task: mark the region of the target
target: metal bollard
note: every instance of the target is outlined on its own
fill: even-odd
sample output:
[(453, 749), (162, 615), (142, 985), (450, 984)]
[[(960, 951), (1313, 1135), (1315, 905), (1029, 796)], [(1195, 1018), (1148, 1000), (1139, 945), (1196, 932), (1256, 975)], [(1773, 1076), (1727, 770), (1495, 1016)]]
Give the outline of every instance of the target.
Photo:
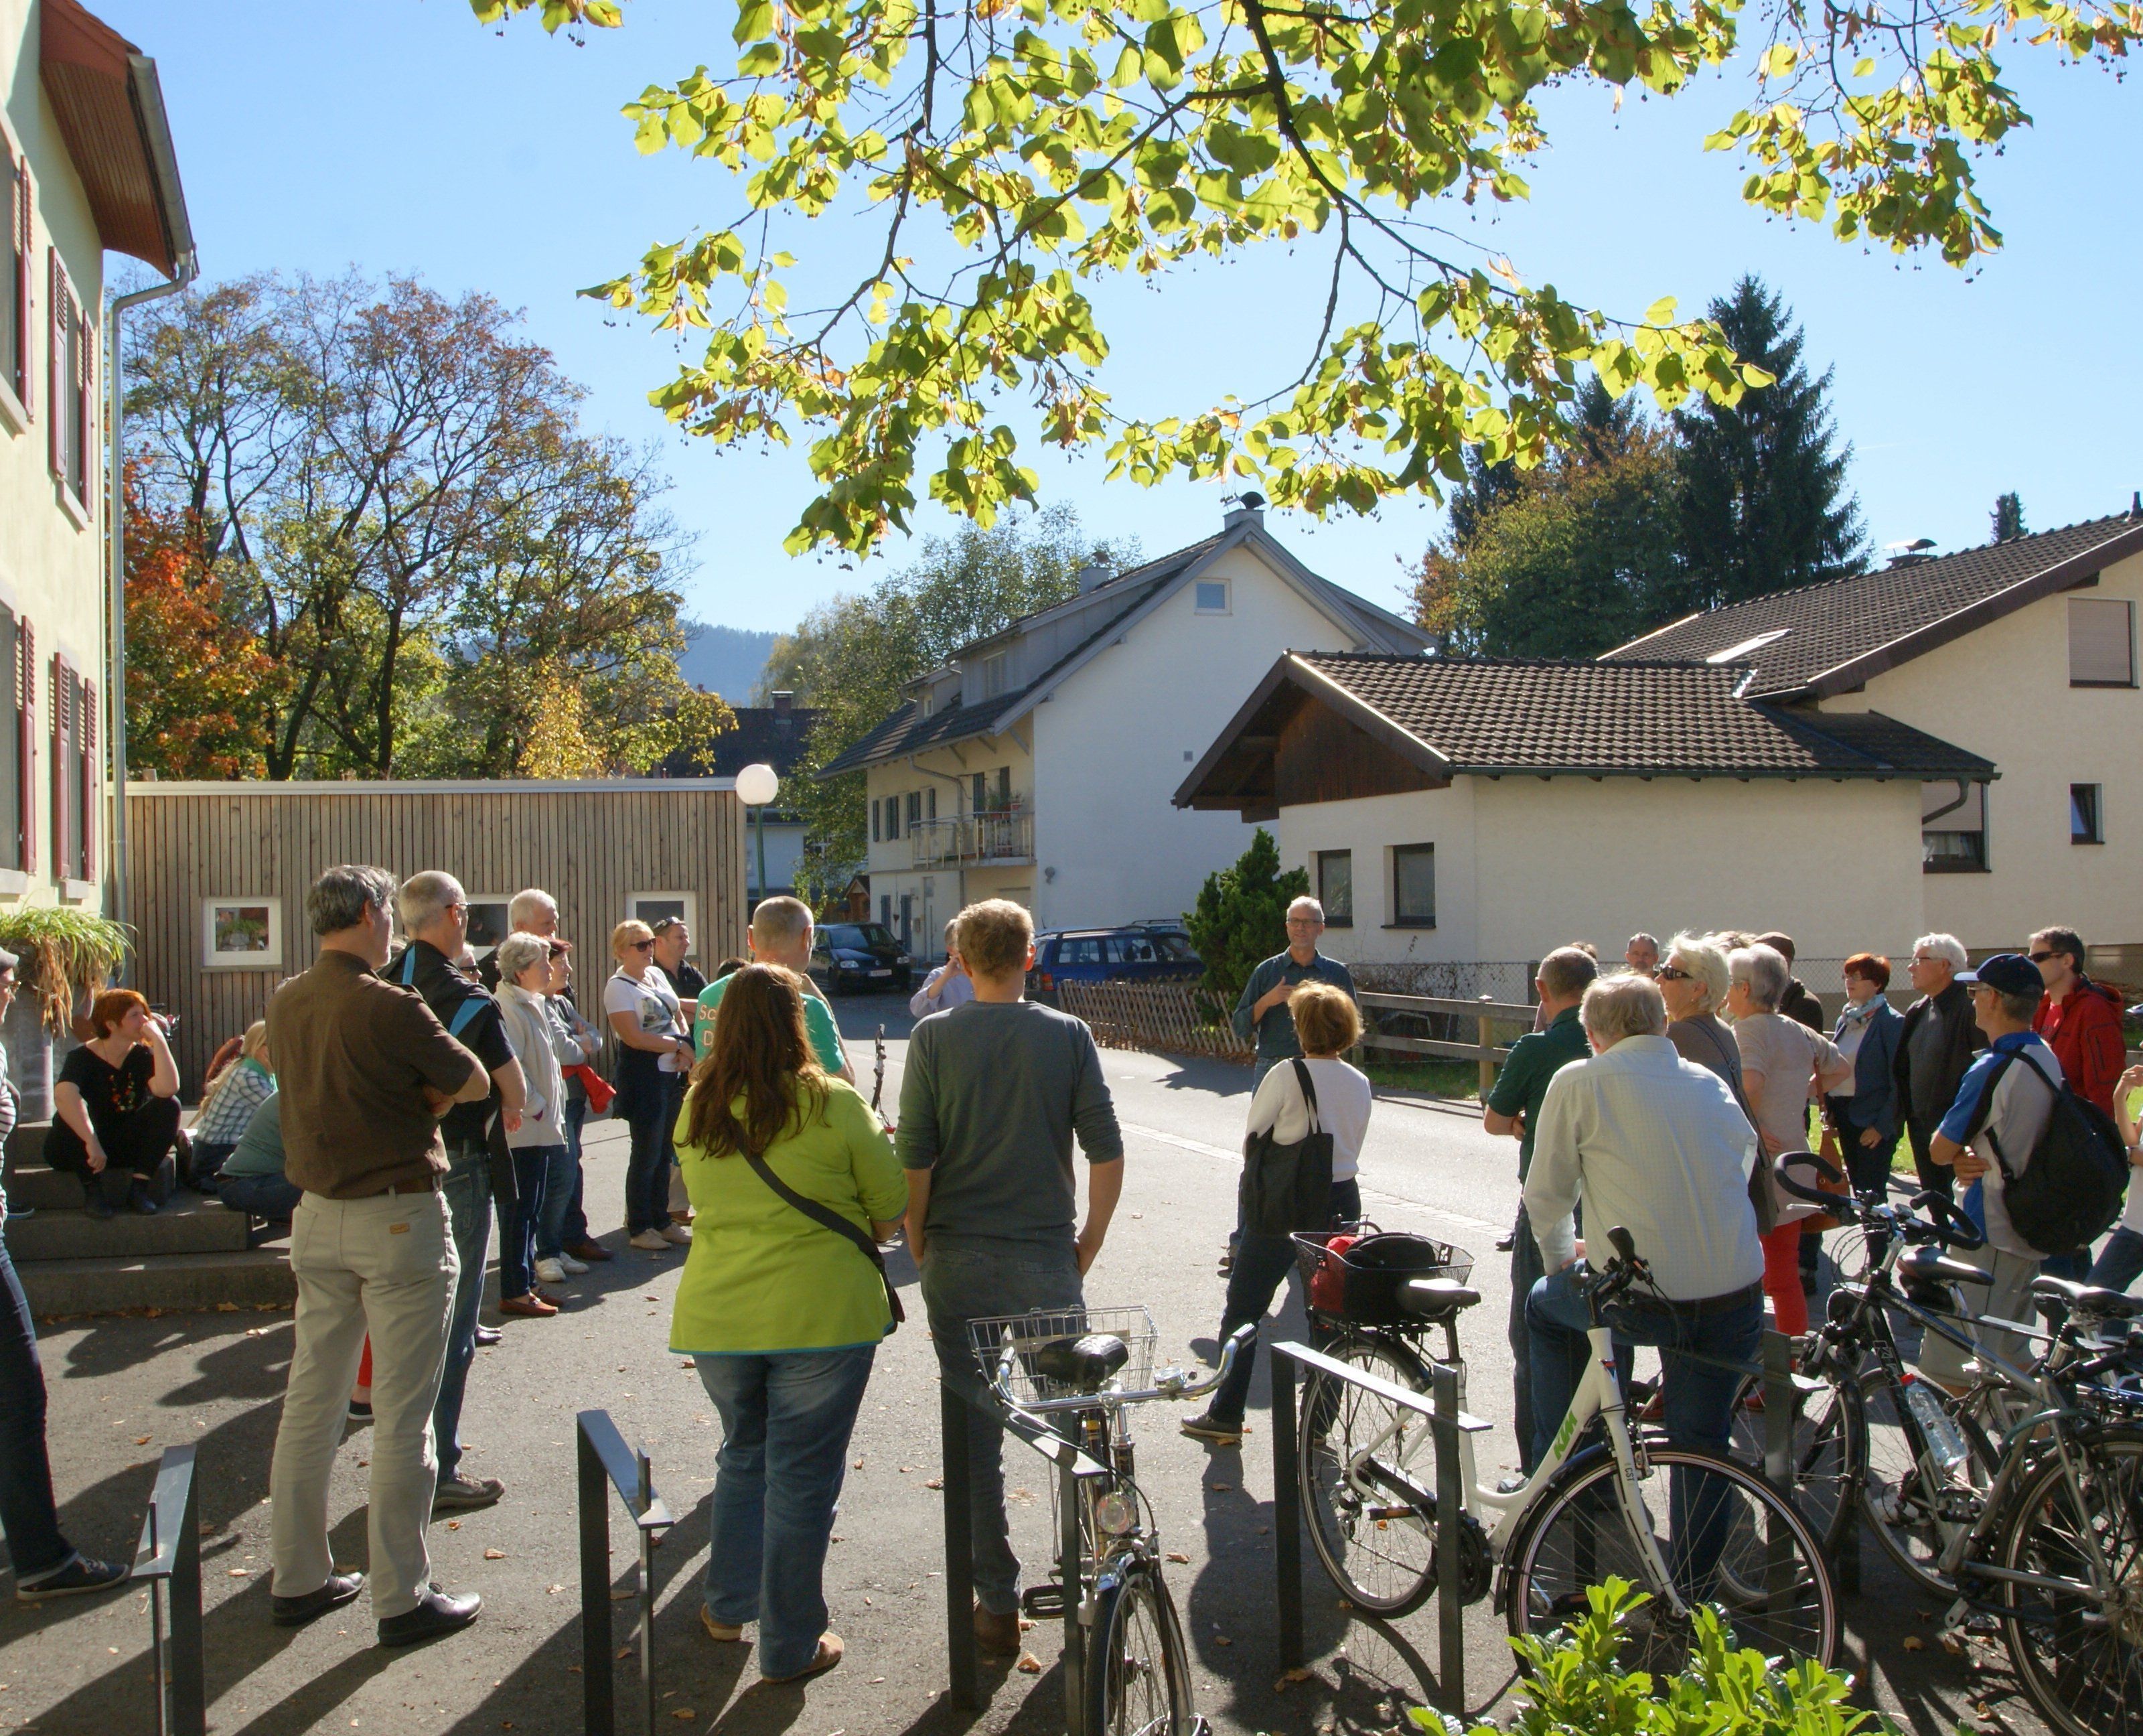
[(675, 1523), (665, 1504), (653, 1491), (651, 1462), (644, 1450), (630, 1449), (607, 1412), (590, 1409), (577, 1415), (584, 1724), (586, 1736), (614, 1736), (616, 1724), (609, 1511), (604, 1485), (608, 1482), (636, 1522), (638, 1547), (639, 1654), (646, 1731), (654, 1733), (656, 1706), (653, 1645), (655, 1590), (652, 1556), (654, 1534)]
[[(195, 1448), (176, 1445), (164, 1450), (130, 1578), (148, 1582), (151, 1597), (152, 1668), (156, 1696), (158, 1736), (205, 1736), (205, 1711)], [(169, 1586), (167, 1637), (166, 1585)]]
[(1300, 1553), (1296, 1366), (1293, 1358), (1274, 1350), (1269, 1354), (1271, 1392), (1270, 1414), (1274, 1458), (1274, 1531), (1277, 1583), (1279, 1665), (1283, 1672), (1299, 1667), (1304, 1663), (1304, 1645)]
[(941, 1382), (941, 1447), (947, 1607), (947, 1644), (951, 1695), (956, 1705), (973, 1709), (982, 1704), (978, 1682), (977, 1645), (973, 1619), (973, 1595), (968, 1406), (957, 1392)]

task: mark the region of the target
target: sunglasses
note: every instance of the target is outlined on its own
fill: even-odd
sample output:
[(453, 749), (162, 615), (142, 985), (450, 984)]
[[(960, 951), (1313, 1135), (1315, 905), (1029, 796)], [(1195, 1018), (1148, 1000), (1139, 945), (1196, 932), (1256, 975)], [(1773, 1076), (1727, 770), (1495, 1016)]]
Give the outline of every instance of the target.
[(2042, 962), (2058, 955), (2051, 951), (2031, 952), (2027, 956), (2031, 961), (2036, 963)]
[(1691, 980), (1691, 973), (1670, 966), (1664, 965), (1655, 967), (1651, 974), (1656, 981), (1682, 981)]
[(656, 943), (652, 938), (645, 940), (638, 940), (629, 942), (629, 949), (636, 951), (651, 951)]

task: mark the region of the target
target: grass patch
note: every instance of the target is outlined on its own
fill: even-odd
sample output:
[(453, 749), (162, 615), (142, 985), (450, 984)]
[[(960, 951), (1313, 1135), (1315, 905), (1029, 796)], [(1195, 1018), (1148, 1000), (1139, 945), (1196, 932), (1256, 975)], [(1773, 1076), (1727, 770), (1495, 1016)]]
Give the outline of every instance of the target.
[(1467, 1061), (1426, 1058), (1419, 1061), (1395, 1061), (1373, 1059), (1362, 1064), (1362, 1070), (1375, 1086), (1437, 1097), (1478, 1101), (1479, 1094), (1477, 1063)]

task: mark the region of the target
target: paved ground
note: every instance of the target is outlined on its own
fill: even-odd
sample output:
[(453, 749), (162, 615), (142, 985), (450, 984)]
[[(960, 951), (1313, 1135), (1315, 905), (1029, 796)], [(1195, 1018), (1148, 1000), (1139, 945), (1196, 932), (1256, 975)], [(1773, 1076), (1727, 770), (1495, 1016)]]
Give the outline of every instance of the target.
[[(739, 1649), (712, 1647), (695, 1625), (717, 1428), (690, 1368), (665, 1348), (679, 1259), (629, 1252), (575, 1284), (569, 1309), (550, 1322), (512, 1322), (472, 1376), (466, 1423), (472, 1470), (507, 1482), (503, 1506), (432, 1530), (434, 1571), (450, 1589), (483, 1592), (487, 1609), (473, 1630), (413, 1654), (376, 1650), (365, 1605), (293, 1635), (268, 1622), (266, 1468), (291, 1342), (288, 1314), (226, 1313), (54, 1322), (42, 1341), (53, 1392), (52, 1454), (68, 1530), (91, 1550), (129, 1554), (160, 1448), (185, 1440), (200, 1448), (210, 1727), (225, 1736), (293, 1736), (309, 1731), (568, 1733), (581, 1728), (572, 1414), (602, 1406), (652, 1453), (657, 1487), (683, 1520), (658, 1556), (661, 1728), (735, 1736), (931, 1736), (1062, 1729), (1056, 1637), (1045, 1627), (1029, 1635), (1035, 1670), (986, 1670), (987, 1709), (961, 1714), (945, 1699), (940, 1578), (936, 1384), (919, 1308), (883, 1352), (862, 1415), (827, 1587), (848, 1661), (804, 1689), (765, 1687)], [(1245, 1450), (1210, 1453), (1178, 1436), (1165, 1407), (1141, 1417), (1141, 1474), (1171, 1548), (1190, 1557), (1172, 1576), (1193, 1646), (1201, 1707), (1220, 1733), (1384, 1731), (1433, 1694), (1434, 1605), (1391, 1628), (1347, 1619), (1314, 1562), (1304, 1575), (1314, 1678), (1281, 1685), (1274, 1652), (1270, 1442), (1262, 1374)], [(1106, 1056), (1132, 1163), (1117, 1226), (1088, 1287), (1094, 1303), (1144, 1302), (1159, 1321), (1164, 1353), (1210, 1350), (1222, 1294), (1213, 1259), (1230, 1224), (1247, 1072), (1220, 1065), (1116, 1052)], [(1413, 1227), (1473, 1249), (1485, 1300), (1467, 1330), (1473, 1409), (1500, 1421), (1508, 1416), (1505, 1264), (1492, 1245), (1516, 1204), (1514, 1148), (1482, 1135), (1472, 1109), (1391, 1097), (1379, 1103), (1362, 1165), (1369, 1210), (1388, 1227)], [(152, 1730), (144, 1596), (132, 1592), (72, 1610), (0, 1606), (0, 1731), (106, 1736)], [(1865, 1594), (1850, 1604), (1848, 1659), (1871, 1702), (1922, 1736), (1968, 1727), (2037, 1732), (1997, 1648), (1959, 1659), (1933, 1644), (1932, 1611), (1876, 1560), (1870, 1545)], [(1495, 1710), (1511, 1679), (1500, 1624), (1486, 1605), (1467, 1612), (1469, 1709)], [(334, 1492), (338, 1559), (362, 1563), (366, 1433), (345, 1447)], [(1038, 1562), (1047, 1551), (1047, 1476), (1040, 1460), (1013, 1457), (1016, 1524), (1023, 1556)], [(887, 1103), (896, 1102), (904, 1017), (890, 1001), (844, 1002), (842, 1016), (869, 1084), (868, 1037), (882, 1018), (890, 1031)], [(589, 1201), (615, 1226), (624, 1161), (621, 1128), (591, 1137)], [(1483, 1450), (1486, 1463), (1512, 1457), (1502, 1427)], [(626, 1697), (621, 1728), (641, 1728)]]

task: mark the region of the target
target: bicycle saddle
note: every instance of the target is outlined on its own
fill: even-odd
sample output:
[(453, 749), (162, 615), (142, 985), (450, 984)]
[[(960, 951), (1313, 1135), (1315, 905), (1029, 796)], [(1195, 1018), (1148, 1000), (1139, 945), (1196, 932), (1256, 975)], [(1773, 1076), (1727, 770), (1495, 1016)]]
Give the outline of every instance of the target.
[(2062, 1304), (2075, 1313), (2099, 1318), (2130, 1318), (2143, 1316), (2143, 1299), (2101, 1287), (2094, 1287), (2057, 1278), (2042, 1276), (2033, 1280), (2031, 1288), (2032, 1295)]
[(1034, 1364), (1037, 1372), (1047, 1380), (1072, 1387), (1081, 1393), (1094, 1394), (1129, 1360), (1130, 1351), (1122, 1339), (1114, 1335), (1095, 1333), (1076, 1338), (1059, 1338), (1045, 1344), (1035, 1353)]
[(1988, 1284), (1993, 1280), (1989, 1272), (1942, 1254), (1937, 1247), (1925, 1246), (1912, 1249), (1899, 1258), (1895, 1269), (1898, 1276), (1909, 1285), (1938, 1284), (1952, 1283)]
[(1456, 1280), (1446, 1279), (1418, 1279), (1407, 1281), (1399, 1287), (1398, 1301), (1400, 1309), (1411, 1317), (1439, 1323), (1480, 1302), (1480, 1292)]

